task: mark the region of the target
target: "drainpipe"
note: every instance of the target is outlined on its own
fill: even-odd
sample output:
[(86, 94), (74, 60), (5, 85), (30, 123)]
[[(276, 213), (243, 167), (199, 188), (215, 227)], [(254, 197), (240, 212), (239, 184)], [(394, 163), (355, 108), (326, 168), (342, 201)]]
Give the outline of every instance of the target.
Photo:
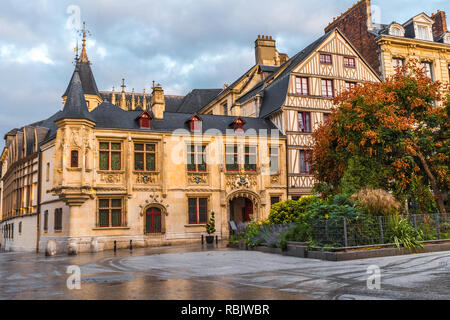
[(38, 149), (38, 180), (37, 193), (38, 191), (37, 200), (37, 226), (36, 247), (36, 253), (39, 253), (40, 231), (40, 220), (41, 206), (41, 202), (42, 174), (42, 160), (41, 153)]

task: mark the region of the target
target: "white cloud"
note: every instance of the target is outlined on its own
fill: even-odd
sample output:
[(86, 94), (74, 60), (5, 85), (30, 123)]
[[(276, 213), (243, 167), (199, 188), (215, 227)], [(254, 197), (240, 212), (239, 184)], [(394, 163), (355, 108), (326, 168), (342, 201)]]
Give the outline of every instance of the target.
[(54, 64), (54, 62), (49, 56), (48, 50), (47, 46), (43, 44), (39, 46), (30, 48), (19, 48), (14, 45), (8, 44), (0, 46), (0, 55), (3, 63), (17, 63), (21, 64), (36, 63), (41, 63), (49, 65)]

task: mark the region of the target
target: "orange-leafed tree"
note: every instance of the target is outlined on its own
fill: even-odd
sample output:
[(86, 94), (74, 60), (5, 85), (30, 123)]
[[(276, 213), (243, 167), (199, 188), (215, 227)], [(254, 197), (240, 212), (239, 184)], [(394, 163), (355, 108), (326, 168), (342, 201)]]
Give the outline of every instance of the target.
[(440, 213), (446, 212), (444, 202), (447, 196), (450, 183), (449, 167), (450, 151), (450, 130), (449, 117), (450, 105), (448, 84), (432, 81), (422, 69), (417, 67), (417, 61), (410, 61), (404, 68), (397, 68), (395, 75), (380, 83), (366, 83), (339, 95), (334, 101), (336, 106), (329, 120), (314, 133), (314, 146), (312, 168), (316, 178), (320, 183), (328, 186), (329, 190), (337, 192), (350, 161), (356, 157), (367, 160), (358, 163), (376, 164), (382, 168), (379, 172), (380, 179), (384, 184), (383, 188), (405, 193), (415, 175), (422, 177), (432, 190)]

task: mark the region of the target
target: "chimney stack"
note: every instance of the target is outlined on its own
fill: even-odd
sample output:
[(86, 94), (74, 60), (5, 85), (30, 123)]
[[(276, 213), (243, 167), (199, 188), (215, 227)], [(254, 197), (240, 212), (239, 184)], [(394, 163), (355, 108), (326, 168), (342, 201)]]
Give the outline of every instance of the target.
[(258, 37), (255, 41), (255, 58), (256, 64), (261, 65), (280, 66), (281, 63), (278, 51), (276, 49), (276, 41), (272, 39), (272, 36), (264, 36), (258, 35)]
[(448, 31), (447, 29), (446, 14), (444, 11), (439, 11), (439, 9), (437, 13), (432, 15), (432, 18), (434, 21), (432, 28), (434, 37), (437, 37)]
[(154, 119), (161, 120), (164, 118), (165, 106), (165, 102), (164, 91), (161, 86), (160, 84), (155, 85), (153, 81), (153, 89), (150, 104)]

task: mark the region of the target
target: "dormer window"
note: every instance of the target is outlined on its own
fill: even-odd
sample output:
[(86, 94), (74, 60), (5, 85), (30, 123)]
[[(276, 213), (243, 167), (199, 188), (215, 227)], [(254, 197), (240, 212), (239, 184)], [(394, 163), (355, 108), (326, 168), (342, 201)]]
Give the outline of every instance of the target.
[(417, 33), (416, 38), (422, 40), (426, 40), (431, 41), (432, 39), (432, 37), (430, 28), (431, 27), (418, 25), (417, 28)]
[(245, 120), (240, 117), (238, 117), (234, 122), (234, 131), (239, 133), (243, 133), (244, 131)]
[(138, 117), (140, 125), (141, 128), (145, 128), (147, 129), (151, 127), (151, 122), (152, 116), (146, 111), (145, 111)]
[(198, 133), (200, 133), (202, 130), (202, 118), (198, 115), (197, 114), (195, 115), (189, 119), (190, 128), (191, 132)]
[(389, 30), (389, 34), (393, 36), (397, 36), (402, 37), (404, 36), (405, 32), (403, 27), (397, 24), (392, 24)]

